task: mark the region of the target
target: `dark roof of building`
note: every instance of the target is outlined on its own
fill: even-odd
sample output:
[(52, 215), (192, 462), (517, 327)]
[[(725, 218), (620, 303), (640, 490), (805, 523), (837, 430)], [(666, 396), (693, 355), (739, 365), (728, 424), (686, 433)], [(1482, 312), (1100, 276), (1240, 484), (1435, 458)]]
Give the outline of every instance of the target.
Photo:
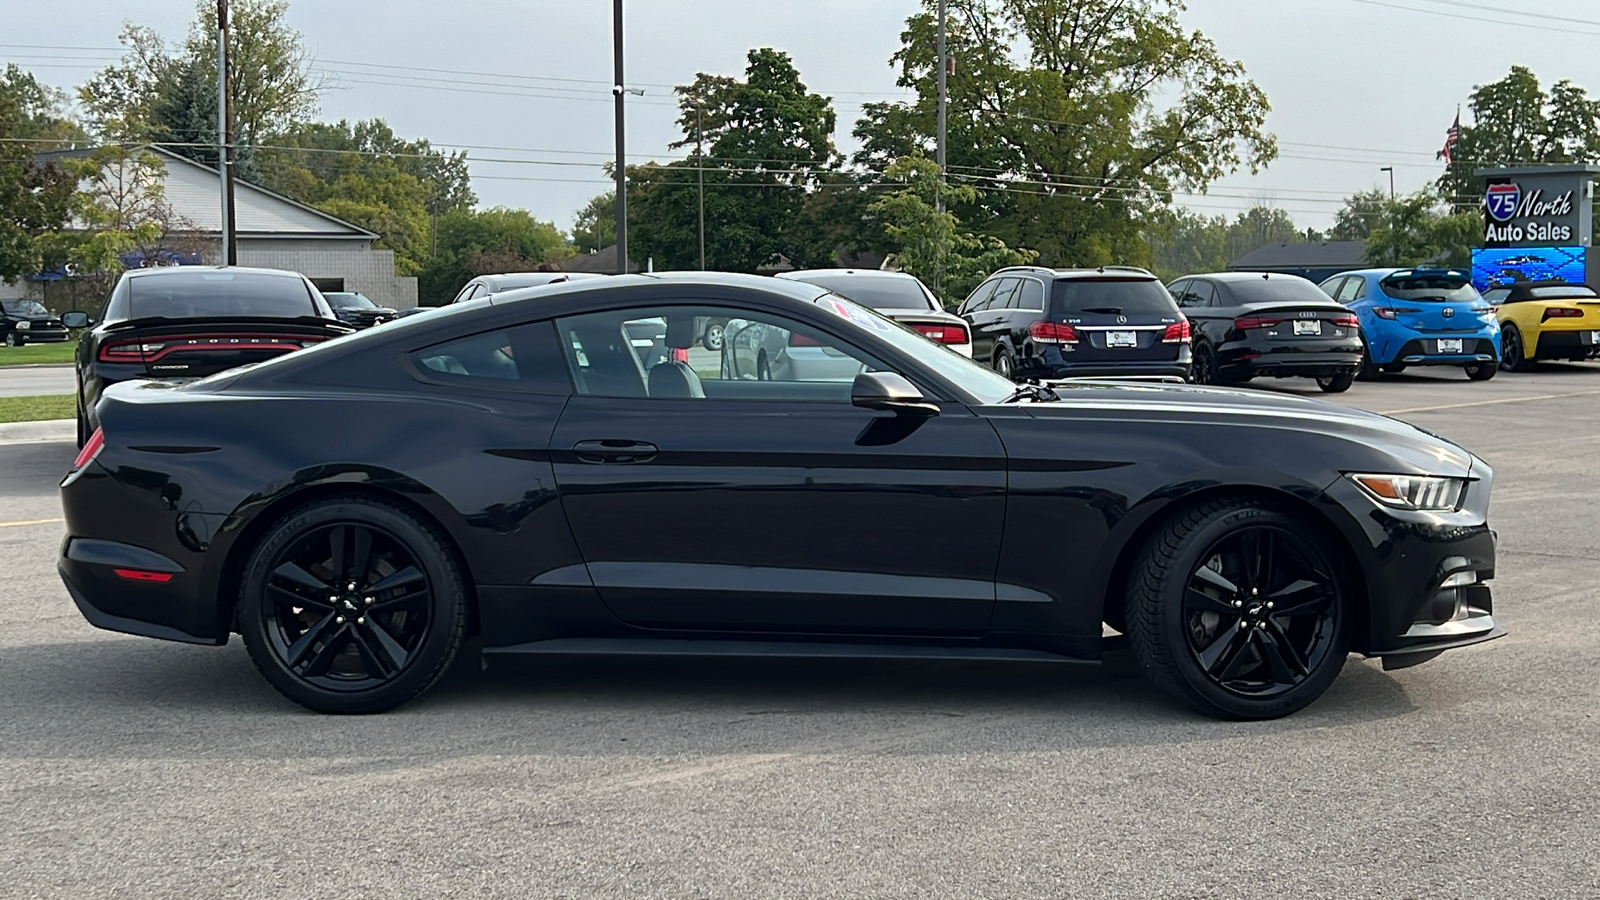
[[(617, 270), (618, 254), (614, 244), (591, 253), (560, 261), (557, 265), (562, 272), (583, 272), (601, 274), (615, 274)], [(641, 271), (636, 263), (630, 263), (629, 272)]]
[(1365, 264), (1364, 254), (1365, 246), (1363, 241), (1325, 241), (1319, 242), (1275, 243), (1262, 246), (1233, 261), (1229, 266), (1229, 270), (1290, 270), (1297, 269), (1358, 268)]

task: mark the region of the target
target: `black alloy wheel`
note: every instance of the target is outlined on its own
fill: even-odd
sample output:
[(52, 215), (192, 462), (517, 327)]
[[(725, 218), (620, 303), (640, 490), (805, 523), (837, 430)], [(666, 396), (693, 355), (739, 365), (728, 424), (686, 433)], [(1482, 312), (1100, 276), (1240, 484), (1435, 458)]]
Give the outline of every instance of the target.
[(1345, 372), (1330, 376), (1317, 377), (1316, 382), (1321, 390), (1328, 393), (1341, 393), (1347, 391), (1352, 385), (1355, 379), (1355, 372)]
[(1195, 345), (1190, 380), (1192, 384), (1207, 385), (1218, 384), (1217, 361), (1215, 351), (1208, 342)]
[(4, 342), (7, 347), (19, 347), (23, 345), (24, 341), (15, 331), (10, 331), (5, 336)]
[(1502, 335), (1502, 355), (1500, 366), (1509, 371), (1518, 372), (1531, 371), (1535, 366), (1534, 361), (1527, 358), (1523, 340), (1519, 329), (1514, 325), (1507, 324), (1504, 329)]
[(1221, 500), (1181, 513), (1151, 540), (1130, 585), (1127, 604), (1130, 643), (1146, 674), (1169, 694), (1202, 713), (1229, 719), (1266, 719), (1284, 716), (1308, 705), (1325, 691), (1343, 666), (1348, 650), (1345, 575), (1329, 554), (1327, 539), (1286, 511), (1247, 500)]
[(993, 368), (999, 374), (1008, 379), (1014, 379), (1015, 366), (1010, 351), (1003, 346), (996, 350), (993, 360)]
[(314, 503), (292, 514), (269, 531), (254, 550), (246, 570), (238, 624), (251, 657), (266, 679), (288, 698), (317, 712), (366, 713), (388, 710), (416, 696), (437, 681), (453, 661), (465, 631), (466, 587), (452, 554), (431, 527), (402, 509), (362, 497), (341, 497)]

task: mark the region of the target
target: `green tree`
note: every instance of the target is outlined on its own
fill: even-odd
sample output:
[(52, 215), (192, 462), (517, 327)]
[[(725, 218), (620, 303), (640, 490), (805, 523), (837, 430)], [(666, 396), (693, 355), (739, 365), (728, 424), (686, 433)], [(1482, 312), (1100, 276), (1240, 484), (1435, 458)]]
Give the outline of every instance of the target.
[(1151, 265), (1153, 270), (1166, 281), (1185, 275), (1224, 271), (1236, 259), (1267, 244), (1292, 243), (1308, 240), (1308, 235), (1300, 231), (1288, 213), (1273, 207), (1255, 206), (1230, 220), (1225, 216), (1204, 216), (1185, 209), (1177, 209), (1168, 221), (1150, 229)]
[(383, 177), (398, 173), (410, 176), (427, 187), (425, 205), (431, 215), (472, 208), (478, 199), (471, 187), (466, 151), (447, 153), (434, 149), (427, 139), (409, 140), (397, 136), (382, 118), (352, 122), (304, 123), (272, 137), (270, 146), (257, 152), (257, 181), (265, 187), (312, 205), (328, 195), (329, 187), (344, 180)]
[(68, 96), (64, 92), (40, 83), (32, 74), (14, 64), (7, 64), (0, 72), (0, 99), (10, 111), (9, 138), (11, 142), (30, 140), (35, 151), (62, 149), (74, 142), (87, 140), (87, 134), (69, 119), (67, 111)]
[(1339, 241), (1366, 240), (1381, 220), (1389, 214), (1393, 201), (1388, 193), (1380, 189), (1357, 192), (1347, 199), (1344, 206), (1336, 213), (1335, 222), (1329, 233), (1330, 239)]
[(936, 287), (946, 305), (960, 301), (990, 273), (1002, 267), (1029, 263), (1037, 256), (1035, 252), (1013, 250), (993, 236), (982, 236), (963, 230), (955, 214), (938, 206), (941, 196), (946, 204), (971, 203), (977, 192), (969, 186), (942, 186), (938, 165), (922, 156), (908, 156), (890, 165), (884, 172), (885, 179), (905, 186), (872, 202), (867, 209), (880, 219), (888, 241), (894, 249), (893, 260), (897, 267)]
[(661, 166), (654, 164), (630, 169), (630, 255), (636, 259), (652, 259), (658, 269), (699, 268), (699, 192), (696, 169), (704, 167), (707, 268), (750, 272), (792, 256), (795, 227), (807, 197), (821, 175), (838, 162), (831, 136), (837, 121), (829, 98), (809, 92), (786, 53), (760, 48), (748, 53), (744, 80), (700, 73), (692, 84), (679, 87), (680, 126), (685, 137), (671, 146), (678, 148), (694, 145), (698, 136), (707, 154)]
[[(1207, 37), (1180, 25), (1180, 0), (949, 0), (950, 45), (957, 69), (950, 81), (949, 176), (978, 188), (977, 198), (957, 213), (1010, 245), (1035, 248), (1050, 265), (1143, 262), (1150, 251), (1143, 234), (1146, 222), (1166, 213), (1174, 189), (1202, 190), (1218, 178), (1246, 166), (1253, 172), (1276, 156), (1276, 140), (1264, 130), (1268, 99), (1239, 63), (1225, 59)], [(935, 126), (936, 72), (934, 0), (924, 0), (925, 10), (909, 19), (893, 62), (900, 67), (899, 84), (918, 93), (915, 103), (868, 104), (853, 133), (864, 143), (856, 161), (878, 171), (903, 155), (930, 149)]]
[(607, 191), (591, 199), (575, 215), (573, 231), (573, 243), (578, 253), (592, 253), (616, 243), (615, 191)]
[(50, 127), (39, 118), (48, 113), (49, 105), (31, 76), (24, 76), (11, 66), (0, 80), (0, 279), (11, 280), (23, 275), (35, 274), (60, 261), (59, 247), (53, 236), (68, 220), (76, 182), (71, 172), (56, 164), (40, 164), (35, 158), (35, 147), (29, 143)]
[(1482, 216), (1474, 211), (1454, 211), (1432, 190), (1424, 190), (1389, 203), (1382, 217), (1377, 218), (1365, 241), (1364, 258), (1370, 264), (1376, 266), (1410, 266), (1427, 265), (1470, 266), (1471, 249), (1482, 236)]
[(458, 209), (440, 217), (438, 225), (438, 251), (419, 274), (419, 295), (423, 305), (441, 305), (448, 302), (475, 275), (535, 270), (541, 265), (565, 258), (571, 251), (564, 235), (551, 223), (538, 220), (525, 210), (496, 207), (479, 211)]
[(1600, 161), (1600, 102), (1590, 98), (1584, 89), (1566, 80), (1556, 82), (1547, 93), (1531, 69), (1514, 65), (1505, 80), (1477, 87), (1468, 100), (1473, 122), (1463, 125), (1448, 168), (1438, 187), (1442, 196), (1458, 209), (1476, 208), (1482, 199), (1486, 180), (1472, 174), (1478, 168), (1499, 166)]

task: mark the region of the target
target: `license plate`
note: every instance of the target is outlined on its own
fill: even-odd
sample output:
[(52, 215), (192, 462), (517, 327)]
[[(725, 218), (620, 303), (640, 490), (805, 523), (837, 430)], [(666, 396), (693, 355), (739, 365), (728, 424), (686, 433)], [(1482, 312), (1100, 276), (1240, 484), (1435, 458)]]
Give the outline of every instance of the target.
[(1600, 345), (1600, 331), (1594, 331), (1590, 333), (1590, 339), (1592, 344)]
[(1296, 335), (1320, 335), (1322, 331), (1321, 326), (1322, 324), (1320, 320), (1295, 320), (1293, 323), (1293, 333)]
[(1437, 352), (1441, 354), (1460, 354), (1463, 350), (1463, 341), (1460, 339), (1441, 339), (1437, 341), (1438, 347)]
[(1107, 347), (1112, 348), (1136, 348), (1138, 344), (1137, 332), (1129, 331), (1108, 331), (1107, 336)]

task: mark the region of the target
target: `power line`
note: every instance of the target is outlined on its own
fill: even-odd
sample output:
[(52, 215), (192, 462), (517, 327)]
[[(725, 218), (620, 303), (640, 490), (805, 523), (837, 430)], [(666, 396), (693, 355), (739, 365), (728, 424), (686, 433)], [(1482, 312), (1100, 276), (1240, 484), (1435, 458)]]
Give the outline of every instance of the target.
[(1497, 13), (1553, 21), (1600, 26), (1600, 20), (1593, 20), (1574, 18), (1542, 13), (1530, 12), (1467, 2), (1463, 0), (1421, 0), (1421, 1), (1435, 4)]
[[(1578, 30), (1530, 23), (1480, 17), (1437, 10), (1406, 6), (1381, 0), (1351, 0), (1357, 3), (1436, 16), (1537, 30), (1573, 35), (1600, 37), (1600, 32)], [(1430, 0), (1418, 0), (1418, 2), (1430, 2)]]

